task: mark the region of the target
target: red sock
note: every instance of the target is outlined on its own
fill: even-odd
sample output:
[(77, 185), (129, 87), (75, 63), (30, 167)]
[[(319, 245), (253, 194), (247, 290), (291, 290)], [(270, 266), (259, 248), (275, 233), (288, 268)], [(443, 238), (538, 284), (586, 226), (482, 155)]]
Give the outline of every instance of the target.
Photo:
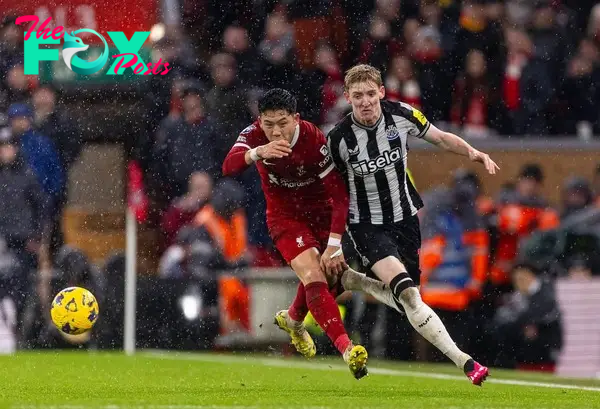
[[(299, 283), (296, 296), (293, 301), (288, 310), (288, 316), (293, 320), (297, 322), (303, 322), (309, 310), (306, 301), (306, 294), (304, 285), (301, 283)], [(329, 292), (335, 300), (335, 299), (346, 290), (341, 286), (341, 282), (338, 281), (334, 286), (335, 287), (329, 289)]]
[(299, 322), (303, 322), (309, 310), (306, 301), (306, 296), (305, 289), (304, 285), (300, 282), (298, 286), (297, 293), (295, 298), (290, 306), (288, 310), (288, 316), (293, 320)]
[(337, 304), (328, 290), (328, 285), (323, 282), (313, 282), (305, 286), (306, 298), (308, 307), (316, 321), (331, 340), (339, 351), (343, 354), (351, 342), (347, 334), (342, 321)]

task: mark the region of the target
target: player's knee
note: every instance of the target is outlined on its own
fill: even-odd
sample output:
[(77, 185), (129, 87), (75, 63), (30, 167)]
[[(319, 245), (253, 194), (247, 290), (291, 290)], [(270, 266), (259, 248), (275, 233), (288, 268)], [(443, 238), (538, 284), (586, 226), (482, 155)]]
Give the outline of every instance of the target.
[(409, 309), (413, 310), (417, 308), (422, 302), (420, 294), (416, 287), (409, 287), (401, 292), (400, 297), (400, 301), (405, 308), (405, 309)]
[(324, 275), (317, 266), (317, 268), (313, 267), (305, 271), (303, 280), (305, 284), (307, 284), (315, 282), (326, 282), (326, 279)]
[(310, 257), (310, 255), (303, 254), (292, 261), (292, 267), (298, 276), (305, 285), (314, 282), (326, 282), (326, 278), (320, 268), (318, 260), (316, 257)]

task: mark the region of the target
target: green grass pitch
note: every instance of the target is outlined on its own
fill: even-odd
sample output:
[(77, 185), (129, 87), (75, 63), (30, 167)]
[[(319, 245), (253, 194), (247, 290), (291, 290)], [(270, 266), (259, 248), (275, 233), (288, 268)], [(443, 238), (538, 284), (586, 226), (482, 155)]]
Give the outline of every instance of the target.
[(128, 408), (181, 409), (306, 408), (381, 409), (385, 408), (486, 409), (530, 408), (535, 409), (582, 408), (600, 408), (600, 381), (563, 379), (547, 375), (519, 373), (492, 369), (492, 375), (482, 388), (474, 387), (455, 367), (448, 365), (429, 365), (370, 361), (370, 376), (356, 382), (340, 359), (319, 358), (309, 362), (300, 359), (261, 355), (235, 354), (225, 355), (142, 351), (131, 358), (120, 353), (52, 352), (34, 352), (0, 357), (0, 407), (18, 409), (85, 409), (89, 408), (120, 409)]

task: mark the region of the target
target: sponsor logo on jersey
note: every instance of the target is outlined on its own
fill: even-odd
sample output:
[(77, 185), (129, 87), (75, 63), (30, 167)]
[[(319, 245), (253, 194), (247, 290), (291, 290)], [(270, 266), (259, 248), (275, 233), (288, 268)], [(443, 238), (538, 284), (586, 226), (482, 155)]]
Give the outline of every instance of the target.
[(358, 155), (360, 152), (358, 144), (354, 149), (348, 148), (348, 152), (350, 156)]
[(247, 126), (245, 129), (240, 132), (240, 135), (246, 135), (250, 133), (255, 129), (255, 125), (252, 124), (252, 125)]
[(427, 120), (423, 113), (417, 109), (416, 108), (412, 108), (412, 113), (413, 117), (417, 119), (421, 124), (421, 125), (425, 126), (427, 124)]
[(303, 241), (303, 236), (300, 236), (296, 238), (296, 241), (299, 248), (304, 247), (305, 245)]
[(315, 182), (316, 179), (312, 178), (307, 179), (303, 180), (292, 180), (280, 178), (273, 174), (269, 173), (268, 175), (270, 183), (279, 186), (292, 189), (297, 188), (301, 188), (309, 185)]
[(401, 148), (397, 148), (389, 151), (386, 151), (382, 154), (375, 158), (370, 160), (363, 160), (356, 162), (349, 162), (355, 174), (359, 176), (365, 176), (369, 174), (374, 173), (387, 167), (403, 159), (402, 154)]

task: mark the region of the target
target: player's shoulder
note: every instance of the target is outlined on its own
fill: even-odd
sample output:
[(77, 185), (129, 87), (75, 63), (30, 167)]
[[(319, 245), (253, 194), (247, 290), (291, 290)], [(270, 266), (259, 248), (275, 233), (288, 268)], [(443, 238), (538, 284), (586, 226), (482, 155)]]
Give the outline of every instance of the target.
[(348, 113), (345, 117), (340, 120), (328, 133), (327, 138), (332, 144), (339, 143), (344, 136), (348, 132), (352, 132), (352, 120), (351, 113)]
[(240, 131), (236, 143), (247, 143), (258, 138), (264, 134), (261, 128), (260, 128), (258, 120), (247, 126)]
[(407, 103), (383, 100), (381, 102), (383, 112), (386, 112), (394, 116), (400, 117), (409, 121), (413, 123), (418, 126), (425, 126), (428, 121), (421, 111)]
[(397, 101), (381, 100), (382, 111), (387, 112), (393, 115), (400, 116), (407, 118), (411, 117), (413, 112), (415, 108), (408, 104), (403, 102)]
[(301, 119), (299, 122), (300, 129), (300, 133), (306, 135), (310, 137), (318, 137), (323, 134), (322, 133), (322, 132), (316, 125), (309, 121), (303, 120)]

